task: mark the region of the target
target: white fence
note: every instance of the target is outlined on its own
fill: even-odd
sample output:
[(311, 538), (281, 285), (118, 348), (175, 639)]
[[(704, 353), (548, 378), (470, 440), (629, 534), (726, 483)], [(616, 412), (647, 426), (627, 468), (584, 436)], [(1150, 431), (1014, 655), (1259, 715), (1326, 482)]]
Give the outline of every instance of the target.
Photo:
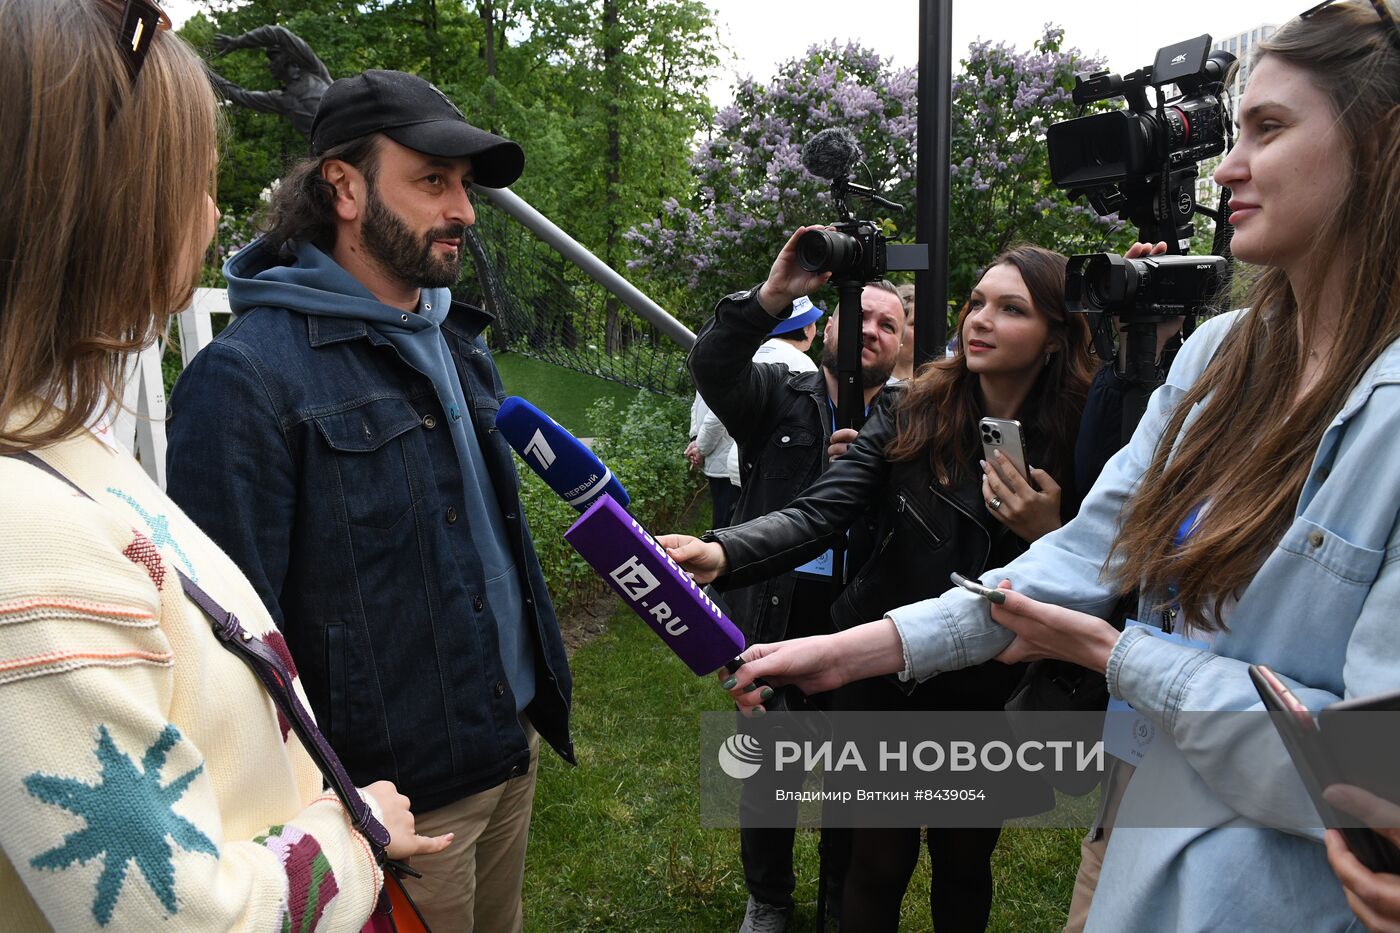
[[(165, 422), (167, 410), (161, 363), (164, 354), (173, 351), (164, 337), (153, 346), (144, 351), (131, 362), (121, 407), (106, 430), (111, 432), (113, 441), (136, 456), (151, 477), (164, 489), (166, 478), (165, 464), (166, 452)], [(191, 305), (177, 315), (182, 366), (213, 339), (213, 316), (231, 314), (226, 289), (197, 289)]]

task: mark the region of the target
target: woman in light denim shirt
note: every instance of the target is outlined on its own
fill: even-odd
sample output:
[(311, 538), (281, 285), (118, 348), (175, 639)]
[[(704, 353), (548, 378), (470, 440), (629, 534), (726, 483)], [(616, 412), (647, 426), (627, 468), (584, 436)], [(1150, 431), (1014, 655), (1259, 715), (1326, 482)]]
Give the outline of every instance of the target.
[[(1289, 23), (1263, 44), (1239, 110), (1240, 139), (1215, 174), (1231, 190), (1235, 255), (1267, 268), (1254, 284), (1252, 309), (1213, 318), (1186, 343), (1128, 445), (1110, 461), (1073, 523), (1041, 539), (1009, 567), (983, 575), (1005, 594), (997, 606), (962, 590), (893, 611), (884, 619), (834, 635), (751, 647), (733, 696), (742, 708), (757, 706), (756, 678), (815, 691), (886, 672), (918, 680), (985, 661), (1056, 657), (1106, 672), (1110, 690), (1153, 721), (1160, 733), (1125, 793), (1122, 812), (1147, 812), (1154, 801), (1171, 800), (1191, 828), (1133, 828), (1121, 821), (1111, 840), (1087, 927), (1089, 931), (1340, 930), (1359, 927), (1328, 864), (1311, 802), (1276, 735), (1243, 719), (1187, 713), (1260, 709), (1247, 665), (1268, 663), (1311, 708), (1400, 687), (1400, 268), (1400, 40), (1385, 0), (1328, 4)], [(1101, 619), (1120, 593), (1141, 585), (1143, 620), (1168, 621), (1211, 645), (1192, 648), (1136, 626), (1121, 634)], [(1203, 503), (1201, 522), (1179, 547), (1172, 533)]]

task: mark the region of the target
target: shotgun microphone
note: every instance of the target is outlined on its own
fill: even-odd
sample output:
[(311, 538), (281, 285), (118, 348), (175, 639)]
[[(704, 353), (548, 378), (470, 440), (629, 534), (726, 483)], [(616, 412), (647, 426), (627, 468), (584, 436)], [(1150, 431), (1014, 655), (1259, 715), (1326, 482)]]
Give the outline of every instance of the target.
[(801, 154), (801, 161), (804, 167), (815, 176), (829, 180), (846, 177), (852, 168), (862, 158), (862, 151), (854, 134), (843, 126), (821, 130), (804, 145)]

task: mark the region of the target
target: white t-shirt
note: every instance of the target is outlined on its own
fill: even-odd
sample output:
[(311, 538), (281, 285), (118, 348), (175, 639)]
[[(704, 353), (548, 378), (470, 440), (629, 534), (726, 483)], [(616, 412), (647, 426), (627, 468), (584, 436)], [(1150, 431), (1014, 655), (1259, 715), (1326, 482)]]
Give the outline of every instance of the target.
[(776, 337), (767, 340), (756, 352), (753, 358), (753, 362), (774, 363), (782, 363), (794, 372), (807, 372), (814, 371), (818, 368), (815, 362), (806, 354), (800, 351), (792, 342)]

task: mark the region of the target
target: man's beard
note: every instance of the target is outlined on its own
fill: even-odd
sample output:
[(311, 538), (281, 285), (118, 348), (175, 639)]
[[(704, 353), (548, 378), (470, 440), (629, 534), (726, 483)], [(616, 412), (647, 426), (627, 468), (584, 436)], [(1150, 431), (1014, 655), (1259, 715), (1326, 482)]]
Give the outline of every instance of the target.
[[(449, 287), (457, 283), (462, 268), (465, 226), (457, 225), (434, 229), (421, 238), (417, 237), (402, 219), (383, 204), (371, 186), (368, 193), (365, 220), (362, 228), (363, 242), (370, 256), (379, 262), (389, 273), (402, 282), (421, 288)], [(460, 243), (455, 259), (440, 258), (434, 255), (434, 240), (457, 239)]]
[[(863, 389), (869, 389), (886, 384), (893, 369), (893, 363), (888, 366), (861, 366), (861, 381)], [(824, 344), (821, 355), (821, 366), (833, 374), (838, 373), (838, 363), (836, 349), (829, 344)]]

